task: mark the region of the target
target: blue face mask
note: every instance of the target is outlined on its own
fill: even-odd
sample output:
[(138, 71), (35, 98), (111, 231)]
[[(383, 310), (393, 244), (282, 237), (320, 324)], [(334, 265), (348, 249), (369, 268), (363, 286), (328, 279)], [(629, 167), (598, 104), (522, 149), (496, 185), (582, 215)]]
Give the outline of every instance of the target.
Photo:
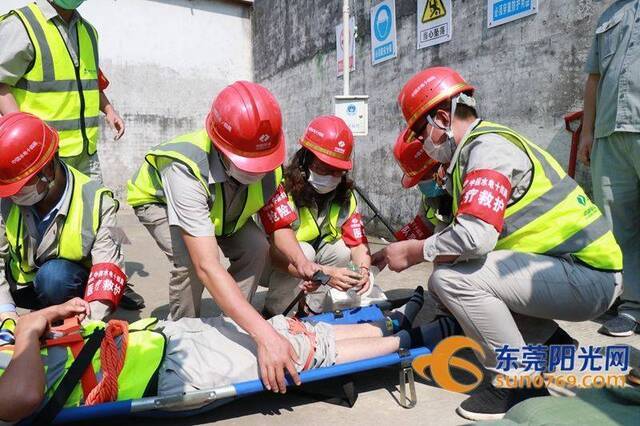
[(428, 180), (426, 181), (422, 181), (418, 183), (419, 189), (424, 196), (428, 198), (435, 198), (439, 196), (447, 194), (446, 190), (437, 185), (434, 180)]
[(68, 10), (74, 10), (78, 8), (85, 0), (53, 0), (53, 3), (63, 9)]

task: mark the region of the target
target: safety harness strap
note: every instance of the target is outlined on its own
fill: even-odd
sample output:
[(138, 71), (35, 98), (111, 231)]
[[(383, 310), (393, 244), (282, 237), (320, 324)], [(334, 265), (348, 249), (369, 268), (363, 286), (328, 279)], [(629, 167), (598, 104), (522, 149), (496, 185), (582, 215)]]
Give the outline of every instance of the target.
[(47, 425), (51, 424), (57, 415), (62, 409), (87, 368), (91, 368), (91, 363), (95, 354), (100, 347), (103, 338), (105, 334), (104, 329), (96, 329), (90, 336), (77, 356), (69, 369), (60, 382), (58, 386), (49, 400), (39, 412), (34, 416), (32, 424), (37, 425)]

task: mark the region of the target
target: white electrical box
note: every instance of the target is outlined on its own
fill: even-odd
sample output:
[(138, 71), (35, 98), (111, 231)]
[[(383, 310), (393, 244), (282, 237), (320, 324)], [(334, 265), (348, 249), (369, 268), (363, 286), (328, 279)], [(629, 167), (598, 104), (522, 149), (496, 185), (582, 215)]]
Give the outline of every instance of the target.
[(368, 133), (368, 95), (350, 95), (348, 96), (340, 95), (335, 97), (334, 111), (335, 115), (343, 119), (349, 127), (354, 135), (355, 136), (366, 136)]

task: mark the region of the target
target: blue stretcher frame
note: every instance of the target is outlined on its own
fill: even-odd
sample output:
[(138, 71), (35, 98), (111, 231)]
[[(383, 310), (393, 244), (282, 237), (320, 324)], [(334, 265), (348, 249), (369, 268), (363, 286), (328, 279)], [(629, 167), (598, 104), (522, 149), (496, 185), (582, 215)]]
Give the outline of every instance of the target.
[[(262, 382), (258, 379), (201, 391), (186, 393), (112, 402), (91, 406), (70, 407), (62, 410), (55, 419), (54, 424), (58, 424), (114, 417), (139, 416), (158, 417), (187, 417), (203, 413), (214, 409), (218, 406), (212, 403), (242, 397), (266, 391)], [(430, 354), (431, 350), (425, 347), (422, 347), (372, 358), (321, 368), (304, 371), (300, 373), (300, 378), (303, 384), (318, 381), (395, 365), (407, 365), (418, 356)], [(385, 316), (376, 305), (368, 307), (318, 315), (308, 319), (312, 322), (320, 321), (335, 324), (346, 324), (365, 323), (381, 319)], [(168, 410), (191, 405), (204, 403), (208, 404), (195, 410), (173, 411)], [(287, 376), (287, 386), (293, 386), (291, 380)]]

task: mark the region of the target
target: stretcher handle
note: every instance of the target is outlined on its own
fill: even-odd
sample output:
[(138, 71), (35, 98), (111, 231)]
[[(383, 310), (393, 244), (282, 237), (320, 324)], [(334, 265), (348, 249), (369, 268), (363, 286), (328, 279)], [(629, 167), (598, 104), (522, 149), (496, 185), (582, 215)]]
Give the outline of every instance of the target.
[[(312, 277), (312, 281), (318, 283), (322, 285), (326, 285), (329, 281), (331, 277), (321, 271), (316, 271)], [(305, 295), (305, 291), (301, 290), (294, 299), (287, 307), (283, 312), (282, 315), (285, 316), (293, 309)]]

